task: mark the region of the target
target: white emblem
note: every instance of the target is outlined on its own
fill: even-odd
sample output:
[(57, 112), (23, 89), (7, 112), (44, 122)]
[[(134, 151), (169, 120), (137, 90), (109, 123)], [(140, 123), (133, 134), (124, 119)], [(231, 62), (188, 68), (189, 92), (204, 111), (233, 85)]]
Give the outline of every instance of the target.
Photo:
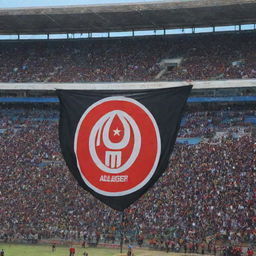
[[(141, 135), (138, 127), (136, 123), (132, 117), (125, 112), (120, 110), (115, 110), (108, 113), (103, 116), (96, 122), (91, 131), (89, 138), (89, 148), (91, 156), (98, 168), (105, 172), (113, 174), (117, 174), (123, 172), (129, 168), (133, 164), (137, 157), (140, 151), (141, 145)], [(113, 121), (116, 116), (120, 119), (123, 127), (123, 139), (119, 142), (112, 142), (109, 137), (110, 133), (110, 128)], [(131, 155), (126, 162), (122, 163), (122, 150), (125, 150), (130, 141), (131, 135), (131, 131), (134, 136), (134, 143)], [(101, 142), (108, 150), (105, 151), (105, 159), (104, 163), (99, 159), (96, 148), (97, 147), (101, 146)], [(117, 127), (114, 131), (114, 136), (120, 136), (121, 129), (120, 131)]]

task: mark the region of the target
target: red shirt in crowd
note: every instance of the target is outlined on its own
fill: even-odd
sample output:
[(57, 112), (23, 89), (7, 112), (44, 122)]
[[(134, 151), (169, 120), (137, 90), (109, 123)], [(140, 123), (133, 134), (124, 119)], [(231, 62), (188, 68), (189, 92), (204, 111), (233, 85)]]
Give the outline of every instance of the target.
[(254, 253), (252, 249), (248, 249), (247, 251), (247, 255), (249, 256), (253, 256)]
[(70, 249), (70, 253), (75, 254), (75, 248), (71, 247)]

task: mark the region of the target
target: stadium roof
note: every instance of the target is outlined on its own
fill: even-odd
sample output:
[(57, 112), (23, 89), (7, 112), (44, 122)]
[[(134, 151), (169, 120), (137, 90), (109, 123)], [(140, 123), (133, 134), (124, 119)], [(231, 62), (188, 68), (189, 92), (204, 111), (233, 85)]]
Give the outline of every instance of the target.
[(24, 8), (0, 9), (0, 34), (30, 34), (53, 33), (84, 33), (116, 31), (145, 30), (169, 28), (219, 26), (229, 25), (246, 24), (251, 24), (256, 23), (256, 0), (172, 0), (170, 1), (139, 3), (99, 5), (66, 6), (60, 7), (42, 7)]

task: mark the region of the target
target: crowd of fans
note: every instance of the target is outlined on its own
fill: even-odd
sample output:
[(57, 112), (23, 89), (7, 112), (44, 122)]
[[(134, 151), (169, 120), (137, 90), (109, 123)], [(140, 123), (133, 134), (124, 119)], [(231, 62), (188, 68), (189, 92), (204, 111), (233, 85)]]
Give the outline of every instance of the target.
[(3, 107), (0, 112), (0, 239), (15, 239), (35, 241), (39, 239), (59, 238), (64, 240), (73, 239), (90, 242), (116, 242), (119, 238), (120, 226), (124, 231), (124, 242), (133, 244), (137, 241), (141, 245), (146, 241), (154, 248), (169, 247), (174, 250), (185, 249), (192, 252), (209, 246), (210, 250), (214, 251), (215, 244), (210, 242), (220, 239), (237, 244), (244, 242), (254, 244), (256, 240), (256, 148), (255, 124), (246, 121), (248, 117), (256, 117), (255, 107), (237, 110), (232, 108), (215, 111), (203, 110), (186, 112), (182, 124), (179, 137), (190, 137), (201, 136), (201, 142), (197, 144), (176, 144), (168, 169), (153, 187), (135, 203), (125, 210), (124, 224), (120, 223), (121, 213), (110, 209), (79, 187), (67, 168), (60, 152), (58, 137), (58, 111), (53, 109), (27, 108), (18, 107), (8, 108)]
[[(185, 36), (183, 35), (145, 38), (103, 39), (78, 40), (74, 41), (65, 40), (56, 42), (47, 40), (36, 42), (1, 42), (0, 53), (0, 82), (97, 82), (101, 81), (105, 82), (136, 81), (167, 80), (185, 80), (189, 79), (196, 80), (225, 79), (236, 79), (256, 78), (256, 48), (255, 43), (256, 37), (256, 33), (252, 32), (241, 32), (241, 33), (197, 35), (197, 34)], [(181, 64), (167, 71), (157, 78), (156, 77), (161, 70), (159, 63), (164, 59), (172, 59), (174, 58), (181, 58)]]

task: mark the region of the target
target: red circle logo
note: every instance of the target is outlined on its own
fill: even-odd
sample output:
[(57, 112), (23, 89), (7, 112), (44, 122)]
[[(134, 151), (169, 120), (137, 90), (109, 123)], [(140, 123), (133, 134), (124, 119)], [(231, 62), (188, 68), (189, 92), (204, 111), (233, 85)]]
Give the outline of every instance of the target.
[(148, 182), (155, 172), (160, 157), (161, 145), (159, 131), (157, 124), (154, 118), (147, 108), (136, 100), (126, 97), (119, 97), (108, 97), (96, 102), (87, 109), (82, 116), (79, 122), (76, 130), (74, 148), (78, 167), (81, 175), (86, 185), (96, 192), (106, 196), (120, 196), (132, 193), (143, 187)]

